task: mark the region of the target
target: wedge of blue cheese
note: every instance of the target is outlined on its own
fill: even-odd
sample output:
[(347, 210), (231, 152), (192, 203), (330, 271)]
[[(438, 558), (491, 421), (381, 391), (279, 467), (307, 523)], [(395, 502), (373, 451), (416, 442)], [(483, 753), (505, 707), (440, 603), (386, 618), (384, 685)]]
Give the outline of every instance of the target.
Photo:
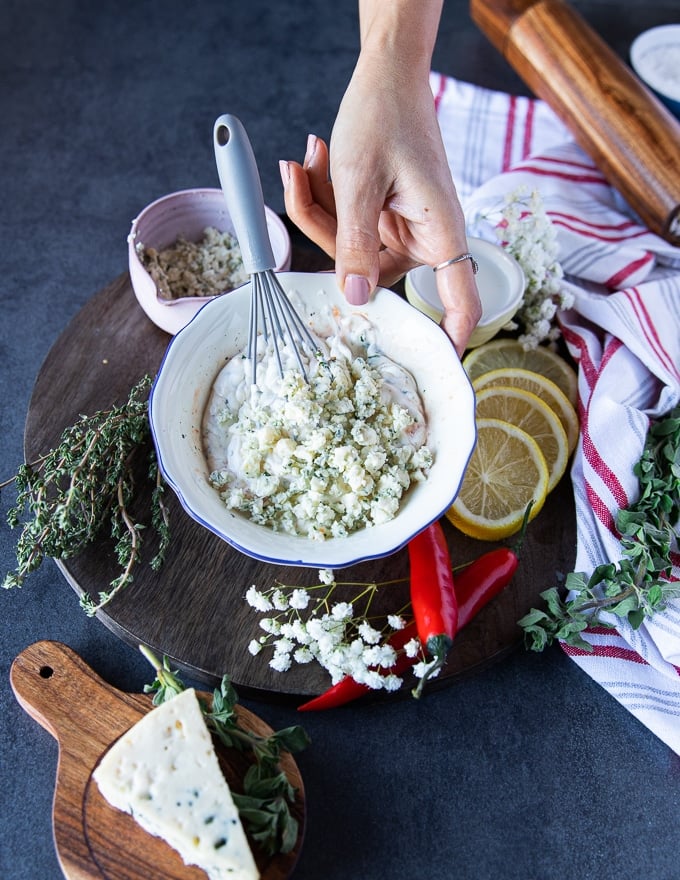
[(141, 827), (151, 834), (160, 837), (178, 852), (186, 864), (200, 867), (211, 880), (258, 880), (259, 874), (228, 785), (222, 773), (195, 691), (189, 689), (152, 710), (119, 739), (102, 758), (93, 775), (102, 795), (113, 807), (131, 814)]

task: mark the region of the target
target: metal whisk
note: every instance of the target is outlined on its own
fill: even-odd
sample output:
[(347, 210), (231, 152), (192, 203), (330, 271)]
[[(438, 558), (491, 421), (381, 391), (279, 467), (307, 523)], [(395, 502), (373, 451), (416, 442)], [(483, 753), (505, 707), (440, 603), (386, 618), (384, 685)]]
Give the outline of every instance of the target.
[(249, 319), (248, 356), (252, 365), (252, 384), (257, 382), (257, 338), (261, 334), (266, 345), (271, 337), (280, 375), (284, 371), (280, 348), (288, 345), (294, 353), (298, 366), (306, 382), (308, 378), (301, 353), (305, 349), (314, 354), (319, 348), (304, 322), (291, 303), (274, 272), (275, 261), (268, 233), (261, 183), (253, 150), (244, 127), (238, 118), (228, 113), (219, 117), (214, 124), (214, 148), (220, 182), (229, 210), (239, 244), (245, 270), (251, 277), (252, 288)]

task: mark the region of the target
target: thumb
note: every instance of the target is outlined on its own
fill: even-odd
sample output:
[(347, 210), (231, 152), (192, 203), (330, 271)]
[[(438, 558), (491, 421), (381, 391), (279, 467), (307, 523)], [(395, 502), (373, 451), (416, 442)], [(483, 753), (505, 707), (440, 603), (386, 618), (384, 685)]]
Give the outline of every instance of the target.
[(336, 279), (348, 302), (353, 305), (363, 305), (367, 303), (371, 293), (377, 285), (380, 271), (379, 262), (379, 253), (381, 246), (378, 224), (384, 199), (376, 196), (366, 199), (366, 192), (347, 193), (345, 188), (336, 182), (335, 189), (337, 224), (336, 247)]

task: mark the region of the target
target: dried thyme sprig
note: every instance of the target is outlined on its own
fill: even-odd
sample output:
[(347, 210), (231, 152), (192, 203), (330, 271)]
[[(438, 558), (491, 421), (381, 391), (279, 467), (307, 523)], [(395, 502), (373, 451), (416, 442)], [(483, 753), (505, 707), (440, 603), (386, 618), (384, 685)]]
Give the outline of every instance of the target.
[[(253, 761), (243, 780), (244, 794), (231, 792), (241, 818), (251, 835), (268, 855), (291, 852), (298, 838), (299, 823), (291, 813), (289, 805), (295, 803), (296, 791), (279, 765), (282, 752), (297, 753), (307, 747), (310, 741), (304, 729), (297, 725), (273, 733), (265, 738), (241, 727), (236, 710), (238, 697), (229, 677), (224, 675), (219, 689), (214, 690), (211, 707), (199, 701), (208, 727), (221, 743), (228, 748), (233, 748), (252, 757)], [(140, 645), (141, 652), (156, 670), (156, 679), (144, 688), (145, 692), (154, 694), (153, 701), (156, 706), (171, 699), (186, 689), (177, 671), (171, 670), (167, 656), (162, 662), (145, 646)]]
[[(147, 405), (152, 379), (146, 375), (132, 388), (126, 403), (81, 418), (64, 430), (56, 447), (33, 462), (21, 465), (14, 477), (0, 484), (0, 489), (14, 482), (17, 492), (14, 506), (8, 511), (7, 520), (11, 528), (23, 526), (16, 548), (17, 568), (5, 576), (1, 586), (8, 589), (22, 585), (27, 575), (39, 568), (45, 558), (66, 559), (77, 555), (98, 536), (108, 520), (121, 573), (111, 582), (109, 591), (100, 592), (96, 603), (87, 593), (81, 597), (81, 606), (92, 616), (133, 580), (133, 570), (140, 557), (143, 529), (148, 527), (134, 516), (131, 509), (136, 490), (133, 463), (136, 452), (150, 440)], [(154, 451), (151, 446), (147, 474), (152, 484), (151, 526), (160, 539), (158, 549), (150, 564), (155, 571), (161, 566), (170, 538), (168, 515), (163, 500), (164, 484), (161, 478)]]
[(527, 647), (538, 652), (556, 640), (590, 651), (593, 647), (579, 635), (589, 626), (595, 624), (613, 628), (611, 615), (626, 620), (634, 628), (638, 628), (646, 618), (663, 609), (670, 598), (680, 596), (680, 583), (669, 580), (672, 570), (671, 552), (676, 550), (680, 520), (680, 406), (650, 426), (642, 456), (633, 469), (641, 485), (637, 503), (619, 513), (616, 524), (621, 537), (622, 557), (618, 562), (597, 566), (589, 578), (583, 573), (569, 573), (565, 585), (570, 598), (563, 599), (556, 587), (541, 594), (547, 605), (547, 610), (533, 609), (518, 623), (524, 629)]

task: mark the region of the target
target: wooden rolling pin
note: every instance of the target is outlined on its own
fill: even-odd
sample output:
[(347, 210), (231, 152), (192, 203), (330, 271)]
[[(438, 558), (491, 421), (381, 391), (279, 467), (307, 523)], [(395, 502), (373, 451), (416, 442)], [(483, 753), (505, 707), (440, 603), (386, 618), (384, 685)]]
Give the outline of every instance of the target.
[(645, 86), (632, 71), (564, 0), (470, 0), (470, 16), (536, 95), (547, 103), (571, 131), (576, 141), (590, 156), (612, 186), (618, 190), (650, 229), (675, 245), (680, 245), (680, 123)]

